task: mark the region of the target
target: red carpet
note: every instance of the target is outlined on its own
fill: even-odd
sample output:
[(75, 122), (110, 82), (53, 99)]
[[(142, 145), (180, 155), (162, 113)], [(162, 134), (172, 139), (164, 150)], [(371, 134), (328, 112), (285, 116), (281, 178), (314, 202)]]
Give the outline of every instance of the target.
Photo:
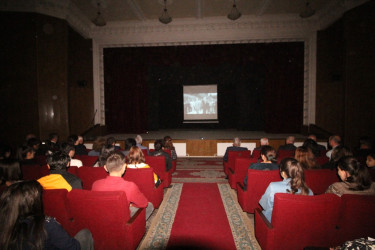
[(236, 249), (231, 230), (218, 188), (217, 184), (213, 183), (184, 183), (177, 211), (172, 228), (167, 248), (172, 249)]

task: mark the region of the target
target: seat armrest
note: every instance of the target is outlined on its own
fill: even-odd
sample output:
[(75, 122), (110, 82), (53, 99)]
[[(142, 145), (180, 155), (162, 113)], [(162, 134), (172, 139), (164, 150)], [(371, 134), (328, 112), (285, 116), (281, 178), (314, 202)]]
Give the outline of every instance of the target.
[(247, 191), (244, 189), (243, 183), (237, 182), (237, 188), (239, 188), (243, 190), (243, 191)]
[(145, 209), (146, 208), (139, 208), (135, 214), (131, 217), (127, 223), (129, 225), (133, 223), (138, 217), (139, 216), (140, 216)]
[(259, 213), (258, 214), (263, 221), (267, 227), (267, 228), (271, 230), (272, 228), (273, 230), (273, 226), (272, 225), (264, 215), (261, 210), (262, 209), (256, 208), (255, 211), (255, 213)]

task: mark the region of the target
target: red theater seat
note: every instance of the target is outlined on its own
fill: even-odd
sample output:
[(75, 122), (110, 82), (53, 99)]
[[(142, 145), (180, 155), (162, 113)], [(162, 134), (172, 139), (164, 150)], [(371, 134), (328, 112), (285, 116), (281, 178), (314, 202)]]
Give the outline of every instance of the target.
[(166, 172), (165, 157), (163, 156), (145, 156), (145, 161), (154, 171), (159, 177), (162, 181), (163, 188), (164, 187), (169, 187), (171, 183), (171, 170), (167, 171)]
[(105, 171), (104, 167), (90, 167), (85, 166), (78, 168), (78, 176), (81, 180), (82, 181), (83, 189), (87, 190), (91, 190), (92, 186), (93, 183), (97, 180), (103, 179), (107, 177), (108, 175), (109, 174)]
[(24, 180), (36, 180), (44, 176), (49, 175), (49, 170), (47, 166), (48, 165), (42, 165), (42, 166), (38, 164), (33, 164), (35, 165), (21, 165), (21, 169), (22, 175)]
[(131, 218), (127, 199), (125, 193), (120, 191), (114, 192), (106, 192), (82, 190), (75, 189), (67, 194), (68, 201), (68, 205), (71, 214), (74, 219), (75, 233), (84, 228), (88, 228), (92, 233), (94, 241), (94, 246), (96, 250), (107, 249), (136, 249), (138, 245), (145, 233), (145, 209), (139, 209), (135, 215)]
[(154, 208), (158, 208), (160, 205), (163, 199), (163, 186), (162, 184), (157, 187), (156, 188), (154, 182), (153, 169), (151, 168), (146, 168), (142, 169), (127, 169), (123, 178), (128, 181), (134, 182), (145, 196), (148, 200), (150, 202), (153, 204)]
[(319, 247), (330, 247), (335, 246), (332, 240), (336, 232), (336, 226), (339, 216), (340, 198), (333, 194), (326, 194), (315, 196), (294, 195), (290, 194), (279, 193), (275, 194), (273, 213), (272, 216), (272, 224), (267, 220), (259, 208), (256, 209), (255, 218), (255, 235), (262, 249), (267, 250), (273, 249), (298, 250), (303, 249), (308, 246)]
[(253, 158), (235, 157), (235, 160), (234, 169), (229, 169), (228, 181), (232, 189), (237, 189), (237, 182), (242, 183), (243, 183), (245, 177), (248, 171), (247, 171), (250, 165), (251, 164), (257, 162), (257, 158)]
[(83, 166), (88, 166), (92, 167), (98, 160), (98, 156), (79, 155), (75, 155), (75, 157), (74, 158), (82, 161)]
[(333, 170), (325, 169), (316, 169), (314, 170), (306, 170), (304, 171), (305, 177), (305, 181), (309, 188), (313, 191), (314, 195), (323, 194), (331, 184), (340, 181), (337, 175), (337, 171)]
[(252, 158), (258, 159), (260, 156), (260, 154), (261, 150), (256, 149), (258, 150), (253, 150), (252, 154)]
[(67, 171), (72, 174), (76, 176), (78, 176), (78, 167), (74, 166), (71, 166), (67, 168)]
[(325, 156), (320, 156), (316, 157), (316, 162), (319, 163), (317, 164), (321, 166), (329, 162), (329, 158), (328, 157), (324, 155)]
[(244, 190), (243, 183), (237, 183), (237, 191), (238, 201), (243, 210), (244, 211), (250, 213), (254, 213), (255, 208), (260, 208), (259, 203), (260, 198), (261, 198), (268, 186), (271, 182), (282, 181), (279, 170), (273, 170), (269, 171), (248, 169), (247, 190)]
[(224, 171), (226, 175), (229, 175), (229, 169), (230, 169), (234, 170), (235, 158), (237, 157), (250, 158), (251, 156), (251, 151), (249, 150), (245, 150), (243, 151), (228, 151), (228, 161), (226, 162), (224, 162)]
[(280, 149), (279, 151), (278, 149), (277, 155), (278, 163), (280, 163), (283, 159), (288, 158), (294, 158), (295, 152), (294, 150), (284, 150)]

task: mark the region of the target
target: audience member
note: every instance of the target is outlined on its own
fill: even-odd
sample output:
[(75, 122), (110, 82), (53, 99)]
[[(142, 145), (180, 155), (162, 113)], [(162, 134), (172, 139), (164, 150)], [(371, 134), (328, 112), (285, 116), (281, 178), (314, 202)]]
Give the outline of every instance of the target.
[[(302, 146), (303, 146), (310, 149), (310, 151), (315, 155), (313, 156), (317, 157), (321, 156), (321, 152), (319, 147), (319, 144), (315, 141), (311, 139), (306, 139), (303, 144)], [(325, 148), (324, 150), (322, 152), (325, 152)]]
[[(145, 160), (144, 155), (142, 151), (139, 147), (135, 146), (132, 146), (130, 150), (128, 155), (128, 159), (127, 168), (135, 169), (144, 168), (150, 168), (150, 166), (145, 163)], [(154, 173), (154, 178), (155, 186), (158, 186), (160, 183), (161, 182), (158, 176)]]
[(36, 180), (19, 182), (11, 185), (5, 189), (0, 198), (0, 249), (89, 249), (93, 249), (93, 239), (89, 230), (85, 229), (81, 230), (73, 239), (68, 234), (56, 220), (56, 219), (45, 215), (43, 210), (42, 191), (42, 187)]
[(320, 152), (324, 152), (326, 151), (326, 147), (318, 143), (317, 138), (315, 134), (310, 133), (307, 138), (307, 139), (311, 139), (315, 141), (316, 143), (317, 141), (317, 148), (318, 148)]
[(171, 154), (171, 158), (172, 160), (176, 160), (177, 158), (177, 154), (175, 148), (173, 144), (172, 139), (170, 136), (165, 136), (164, 139), (164, 148), (170, 150)]
[(315, 169), (319, 168), (319, 165), (317, 164), (315, 155), (312, 152), (310, 148), (304, 146), (300, 146), (299, 148), (298, 146), (295, 152), (295, 157), (294, 157), (301, 165), (305, 170), (308, 169)]
[(286, 138), (285, 145), (283, 145), (279, 146), (278, 151), (283, 150), (295, 151), (296, 150), (296, 146), (294, 145), (295, 141), (295, 137), (293, 136), (289, 136)]
[(305, 182), (304, 176), (304, 172), (303, 168), (298, 161), (292, 158), (286, 158), (281, 161), (280, 166), (280, 174), (284, 181), (275, 182), (271, 182), (264, 193), (259, 202), (259, 203), (263, 209), (263, 213), (270, 223), (272, 219), (272, 214), (274, 202), (274, 195), (277, 193), (285, 193), (307, 195), (313, 195), (313, 192), (308, 187)]
[(341, 145), (341, 137), (338, 135), (332, 135), (334, 136), (330, 136), (329, 139), (328, 143), (331, 148), (330, 150), (326, 152), (326, 156), (330, 159), (331, 159), (332, 150), (336, 147), (340, 145)]
[(97, 137), (93, 143), (93, 147), (91, 151), (87, 154), (90, 156), (99, 156), (103, 147), (105, 147), (106, 143), (106, 139), (103, 137)]
[[(261, 156), (262, 162), (260, 162), (254, 163), (249, 166), (249, 169), (260, 170), (275, 170), (279, 169), (279, 167), (276, 163), (277, 161), (276, 156), (276, 152), (274, 148), (270, 146), (263, 146), (261, 150)], [(244, 185), (245, 191), (247, 188), (247, 181), (248, 175), (246, 174), (244, 181)]]
[(127, 138), (125, 141), (125, 150), (121, 152), (126, 156), (128, 155), (131, 148), (131, 147), (136, 146), (136, 140), (133, 138)]
[(375, 153), (371, 153), (367, 155), (367, 158), (366, 163), (367, 167), (372, 168), (374, 168), (375, 170), (374, 166), (375, 168)]
[(115, 151), (110, 154), (107, 159), (106, 165), (104, 167), (109, 174), (105, 179), (98, 180), (93, 183), (92, 188), (93, 191), (124, 191), (126, 195), (129, 205), (131, 216), (133, 216), (139, 208), (146, 208), (146, 220), (152, 214), (153, 208), (152, 203), (148, 202), (146, 198), (135, 183), (127, 181), (122, 178), (126, 170), (125, 156), (120, 152)]
[(45, 155), (45, 153), (40, 147), (41, 143), (40, 139), (39, 139), (35, 137), (36, 138), (30, 138), (27, 142), (27, 146), (28, 146), (34, 149), (35, 153), (35, 155)]
[(106, 146), (108, 147), (112, 147), (110, 146), (114, 147), (114, 150), (119, 151), (121, 150), (121, 147), (117, 146), (116, 145), (116, 141), (115, 137), (108, 137), (106, 142)]
[(137, 135), (135, 138), (136, 142), (136, 146), (140, 148), (141, 150), (144, 149), (142, 150), (147, 150), (147, 155), (149, 154), (149, 150), (148, 147), (142, 145), (143, 139), (141, 136), (142, 135)]
[(0, 160), (0, 185), (3, 186), (8, 186), (18, 181), (22, 180), (22, 174), (19, 162), (15, 160), (9, 159), (2, 159), (4, 160)]
[(98, 160), (94, 165), (94, 167), (104, 167), (106, 163), (106, 161), (111, 152), (113, 152), (115, 151), (115, 147), (111, 145), (106, 145), (108, 146), (103, 147), (100, 154), (98, 158)]
[(63, 143), (61, 146), (62, 150), (65, 154), (69, 155), (70, 159), (70, 163), (69, 166), (83, 167), (81, 166), (83, 165), (81, 160), (75, 159), (73, 158), (75, 154), (75, 149), (74, 145), (72, 145), (68, 143)]
[(328, 187), (325, 193), (333, 193), (341, 197), (344, 194), (360, 194), (375, 195), (375, 182), (372, 182), (371, 177), (368, 170), (365, 166), (361, 165), (359, 161), (355, 158), (351, 156), (347, 156), (342, 158), (338, 163), (337, 169), (341, 182), (337, 182)]
[(262, 137), (260, 140), (260, 146), (253, 149), (255, 150), (252, 151), (257, 150), (261, 150), (262, 147), (265, 146), (269, 145), (269, 139), (265, 137)]
[(75, 154), (78, 155), (87, 155), (88, 153), (85, 146), (84, 145), (79, 143), (79, 137), (77, 135), (73, 134), (68, 137), (67, 143), (74, 147), (75, 149)]
[(33, 147), (26, 146), (22, 146), (19, 152), (20, 152), (21, 155), (18, 158), (20, 162), (21, 165), (32, 165), (37, 164), (37, 162), (35, 158), (35, 153), (36, 153)]
[(337, 168), (337, 164), (341, 158), (345, 157), (346, 156), (353, 156), (353, 154), (351, 150), (347, 147), (343, 145), (339, 145), (333, 149), (331, 154), (331, 158), (328, 163), (325, 164), (320, 167), (326, 169), (330, 169), (332, 170)]
[(373, 151), (373, 141), (371, 137), (367, 136), (362, 136), (359, 140), (359, 147), (355, 149), (354, 154), (358, 161), (359, 160), (361, 164), (365, 164), (366, 162), (367, 155)]
[(42, 185), (44, 189), (67, 189), (69, 192), (73, 189), (82, 189), (82, 183), (80, 179), (76, 176), (66, 171), (67, 167), (69, 167), (70, 160), (70, 156), (60, 151), (56, 151), (51, 155), (47, 156), (47, 165), (50, 170), (50, 174), (39, 179), (38, 178), (38, 182)]
[(86, 146), (84, 144), (83, 137), (81, 136), (76, 136), (78, 137), (77, 141), (75, 145), (76, 153), (76, 155), (88, 155), (88, 152)]
[(169, 171), (172, 167), (172, 162), (170, 157), (169, 154), (163, 151), (163, 141), (159, 139), (154, 142), (154, 151), (149, 153), (152, 156), (163, 156), (165, 157), (166, 167), (166, 171)]
[(11, 158), (12, 150), (12, 149), (9, 145), (1, 143), (0, 148), (0, 160), (5, 159)]
[(53, 152), (58, 151), (60, 150), (59, 139), (59, 137), (57, 133), (51, 133), (50, 135), (49, 133), (49, 138), (45, 143), (45, 145), (47, 149), (47, 151)]
[(241, 142), (240, 138), (236, 137), (233, 140), (233, 146), (227, 147), (227, 149), (226, 150), (223, 158), (224, 162), (227, 162), (228, 160), (228, 152), (231, 151), (244, 151), (249, 150), (245, 147), (241, 147)]

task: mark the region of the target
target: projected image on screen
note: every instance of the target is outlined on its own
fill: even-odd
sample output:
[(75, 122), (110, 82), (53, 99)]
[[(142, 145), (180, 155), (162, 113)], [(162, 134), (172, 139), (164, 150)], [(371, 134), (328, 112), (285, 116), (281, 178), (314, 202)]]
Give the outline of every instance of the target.
[(217, 85), (191, 85), (189, 86), (183, 86), (184, 113), (184, 121), (201, 120), (218, 120), (217, 103)]

